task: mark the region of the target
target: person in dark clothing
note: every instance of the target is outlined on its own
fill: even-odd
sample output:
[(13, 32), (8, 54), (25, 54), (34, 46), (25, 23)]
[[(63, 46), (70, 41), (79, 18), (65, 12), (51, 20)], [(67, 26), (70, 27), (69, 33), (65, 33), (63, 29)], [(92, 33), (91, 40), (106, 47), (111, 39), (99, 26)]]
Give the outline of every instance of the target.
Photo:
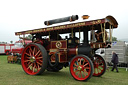
[(113, 63), (113, 66), (111, 71), (113, 71), (115, 68), (117, 73), (118, 72), (119, 72), (117, 67), (118, 61), (118, 56), (113, 50), (112, 55), (113, 53), (112, 58), (111, 62)]

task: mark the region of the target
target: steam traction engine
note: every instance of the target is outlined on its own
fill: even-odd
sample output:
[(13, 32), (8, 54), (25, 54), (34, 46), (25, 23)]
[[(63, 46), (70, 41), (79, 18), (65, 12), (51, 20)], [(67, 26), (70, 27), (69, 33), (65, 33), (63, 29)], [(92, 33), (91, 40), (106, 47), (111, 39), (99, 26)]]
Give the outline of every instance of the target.
[[(23, 69), (27, 74), (32, 75), (38, 75), (42, 73), (47, 69), (47, 71), (58, 71), (65, 67), (69, 66), (70, 72), (73, 78), (77, 80), (84, 81), (90, 79), (92, 75), (95, 76), (99, 77), (105, 73), (106, 69), (106, 64), (104, 59), (100, 56), (95, 54), (95, 51), (100, 48), (106, 48), (111, 47), (112, 35), (112, 29), (117, 28), (118, 24), (114, 17), (110, 16), (108, 16), (105, 18), (96, 20), (88, 21), (83, 20), (82, 22), (72, 23), (64, 25), (55, 26), (51, 27), (37, 29), (19, 32), (17, 32), (14, 34), (21, 36), (21, 35), (30, 34), (33, 36), (32, 43), (28, 44), (24, 49), (22, 53), (21, 61)], [(68, 21), (74, 21), (78, 19), (77, 15), (67, 17), (53, 20), (45, 21), (45, 25), (50, 25), (56, 23)], [(83, 19), (86, 19), (90, 16), (85, 15), (84, 14)], [(64, 39), (62, 38), (63, 34), (67, 34)], [(80, 42), (82, 37), (83, 37), (83, 42)], [(77, 38), (76, 35), (80, 35)], [(108, 39), (108, 34), (109, 34), (109, 38)]]

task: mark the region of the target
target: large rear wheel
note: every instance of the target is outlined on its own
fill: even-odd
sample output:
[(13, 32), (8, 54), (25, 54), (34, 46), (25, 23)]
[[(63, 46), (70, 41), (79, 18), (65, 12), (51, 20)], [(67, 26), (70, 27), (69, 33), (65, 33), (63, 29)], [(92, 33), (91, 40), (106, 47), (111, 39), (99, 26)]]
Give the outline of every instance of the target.
[(106, 69), (106, 63), (104, 59), (99, 55), (95, 55), (94, 58), (94, 63), (93, 61), (94, 67), (94, 71), (93, 76), (99, 77), (103, 75), (105, 73)]
[(70, 65), (70, 72), (73, 78), (77, 80), (84, 81), (88, 81), (86, 80), (90, 79), (93, 74), (93, 63), (92, 62), (87, 56), (83, 55), (78, 55), (76, 56), (71, 60)]
[(27, 74), (32, 75), (37, 75), (43, 73), (47, 67), (47, 61), (48, 63), (47, 58), (47, 53), (45, 49), (42, 45), (33, 43), (32, 43), (28, 45), (24, 48), (24, 49), (22, 53), (21, 62), (23, 69)]

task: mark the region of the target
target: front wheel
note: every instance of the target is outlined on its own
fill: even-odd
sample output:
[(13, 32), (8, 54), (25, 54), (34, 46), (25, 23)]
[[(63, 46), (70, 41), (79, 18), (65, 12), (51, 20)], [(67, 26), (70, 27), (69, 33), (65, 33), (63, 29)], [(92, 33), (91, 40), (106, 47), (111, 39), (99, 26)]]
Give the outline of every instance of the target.
[(47, 67), (47, 53), (45, 49), (42, 45), (33, 43), (32, 43), (28, 45), (24, 48), (21, 59), (21, 62), (23, 69), (27, 74), (32, 75), (37, 75), (43, 73)]
[(70, 72), (73, 78), (77, 80), (84, 81), (88, 81), (86, 80), (90, 79), (93, 74), (93, 63), (92, 62), (87, 56), (83, 55), (78, 55), (76, 56), (71, 60), (70, 65)]
[(104, 59), (99, 55), (95, 55), (94, 58), (94, 63), (93, 61), (94, 67), (94, 71), (93, 76), (99, 77), (103, 75), (105, 73), (106, 69), (106, 63)]

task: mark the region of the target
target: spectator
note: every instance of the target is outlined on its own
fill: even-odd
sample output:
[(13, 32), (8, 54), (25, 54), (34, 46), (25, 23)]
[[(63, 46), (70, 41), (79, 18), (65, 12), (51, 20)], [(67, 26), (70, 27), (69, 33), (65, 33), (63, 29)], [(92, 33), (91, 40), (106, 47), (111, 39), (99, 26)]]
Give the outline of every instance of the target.
[(114, 71), (115, 68), (117, 73), (118, 72), (119, 72), (117, 67), (118, 61), (118, 55), (116, 54), (117, 53), (113, 51), (112, 54), (112, 58), (111, 62), (113, 63), (113, 66), (111, 71)]

